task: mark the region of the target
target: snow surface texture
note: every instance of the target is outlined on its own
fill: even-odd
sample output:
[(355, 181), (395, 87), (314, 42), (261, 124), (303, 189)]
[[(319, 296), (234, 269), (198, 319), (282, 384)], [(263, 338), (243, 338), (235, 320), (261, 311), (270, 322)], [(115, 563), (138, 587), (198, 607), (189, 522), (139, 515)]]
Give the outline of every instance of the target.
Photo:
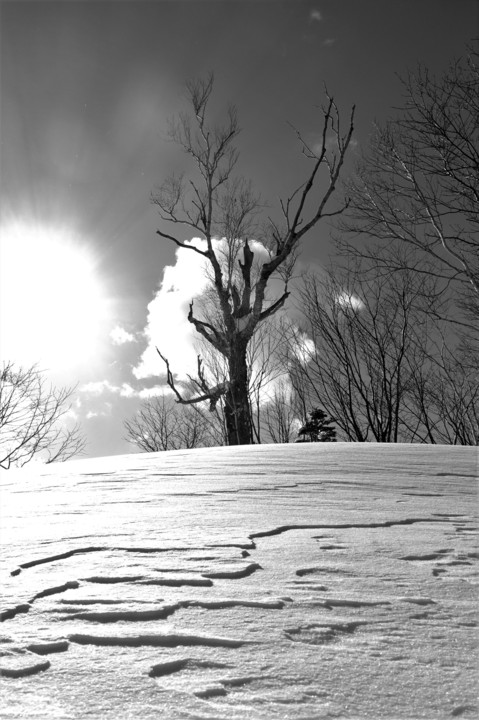
[(188, 719), (229, 720), (352, 718), (389, 720), (393, 718), (479, 718), (477, 688), (478, 644), (477, 448), (333, 443), (208, 449), (94, 459), (4, 473), (1, 487), (3, 623), (0, 638), (1, 717), (112, 720)]

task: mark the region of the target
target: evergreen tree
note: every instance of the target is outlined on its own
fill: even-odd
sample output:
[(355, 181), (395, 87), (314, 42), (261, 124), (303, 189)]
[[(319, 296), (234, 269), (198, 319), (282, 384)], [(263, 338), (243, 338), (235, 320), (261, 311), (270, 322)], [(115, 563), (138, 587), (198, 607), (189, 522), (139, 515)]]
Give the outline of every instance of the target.
[(298, 435), (298, 439), (302, 437), (302, 441), (317, 442), (336, 442), (336, 429), (330, 425), (334, 422), (327, 417), (326, 413), (319, 408), (314, 408), (309, 414), (308, 419), (304, 426), (300, 428)]

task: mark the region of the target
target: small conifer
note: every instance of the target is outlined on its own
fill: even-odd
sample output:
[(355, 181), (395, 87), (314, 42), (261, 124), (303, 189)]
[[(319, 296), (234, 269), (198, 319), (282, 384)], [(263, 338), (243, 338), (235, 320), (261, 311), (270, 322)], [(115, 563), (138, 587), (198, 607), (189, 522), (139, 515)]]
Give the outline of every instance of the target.
[(319, 408), (314, 408), (308, 415), (308, 421), (302, 426), (298, 432), (298, 440), (313, 442), (336, 442), (336, 429), (332, 425), (333, 420), (327, 417), (327, 414)]

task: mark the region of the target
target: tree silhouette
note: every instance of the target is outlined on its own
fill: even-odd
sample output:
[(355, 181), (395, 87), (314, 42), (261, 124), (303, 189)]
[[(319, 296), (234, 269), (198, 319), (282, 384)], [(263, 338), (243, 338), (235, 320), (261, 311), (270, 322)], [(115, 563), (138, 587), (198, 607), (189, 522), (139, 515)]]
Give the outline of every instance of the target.
[[(239, 133), (236, 108), (229, 106), (224, 126), (211, 121), (209, 109), (214, 80), (212, 76), (187, 84), (190, 113), (181, 113), (172, 125), (170, 135), (193, 162), (193, 173), (186, 179), (182, 176), (169, 176), (152, 199), (158, 208), (162, 223), (156, 234), (177, 246), (198, 254), (206, 264), (215, 310), (206, 314), (191, 302), (188, 318), (200, 335), (224, 358), (228, 372), (226, 380), (210, 388), (202, 363), (198, 362), (199, 396), (186, 397), (177, 389), (167, 358), (158, 350), (166, 366), (168, 383), (179, 403), (188, 404), (209, 401), (212, 410), (223, 397), (227, 440), (229, 445), (254, 443), (249, 396), (247, 350), (256, 328), (282, 308), (289, 295), (288, 284), (300, 240), (324, 218), (340, 214), (346, 208), (346, 202), (331, 206), (353, 131), (354, 108), (344, 133), (340, 126), (339, 111), (333, 99), (328, 96), (324, 108), (319, 142), (312, 147), (297, 133), (303, 154), (311, 166), (305, 179), (288, 198), (280, 202), (281, 220), (277, 222), (270, 217), (266, 228), (261, 232), (256, 219), (261, 204), (246, 180), (232, 176), (239, 157), (235, 142)], [(275, 298), (268, 297), (269, 281), (276, 277), (283, 281), (283, 291)], [(201, 244), (184, 241), (185, 232), (193, 232), (200, 236)], [(260, 235), (260, 247), (250, 238)]]

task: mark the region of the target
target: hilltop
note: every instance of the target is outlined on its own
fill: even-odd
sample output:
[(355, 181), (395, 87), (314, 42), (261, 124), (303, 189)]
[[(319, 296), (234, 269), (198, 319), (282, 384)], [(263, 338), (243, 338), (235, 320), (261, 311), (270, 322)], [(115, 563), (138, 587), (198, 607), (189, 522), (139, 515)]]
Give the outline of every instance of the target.
[(386, 720), (427, 718), (476, 717), (478, 560), (477, 535), (477, 448), (443, 446), (318, 443), (218, 448), (81, 460), (2, 473), (2, 620), (0, 669), (2, 718), (126, 719), (231, 718), (241, 720), (352, 718)]

